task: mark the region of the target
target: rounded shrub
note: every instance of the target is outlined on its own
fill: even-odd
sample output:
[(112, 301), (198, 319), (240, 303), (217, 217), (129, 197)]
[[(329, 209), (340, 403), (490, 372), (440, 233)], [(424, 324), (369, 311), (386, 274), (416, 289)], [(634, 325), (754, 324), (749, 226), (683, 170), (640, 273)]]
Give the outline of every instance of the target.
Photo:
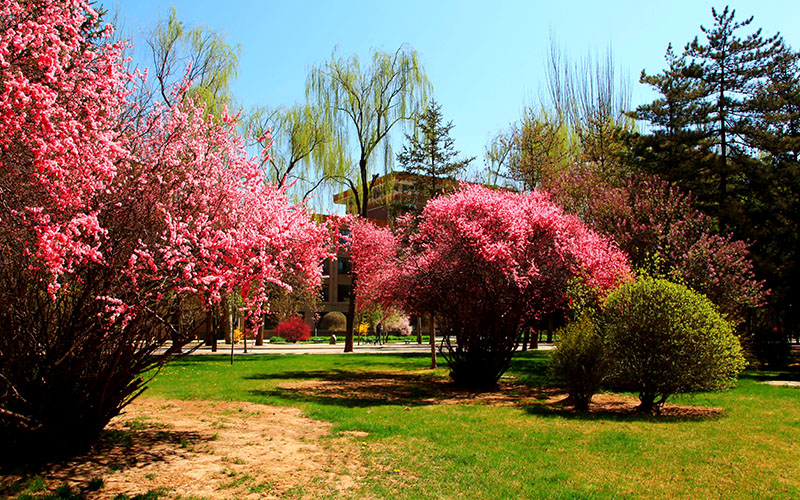
[(643, 276), (634, 281), (623, 285), (608, 295), (605, 302), (603, 317), (605, 350), (615, 379), (638, 390), (641, 403), (639, 409), (645, 412), (658, 412), (668, 397), (674, 394), (728, 389), (733, 385), (745, 365), (741, 346), (730, 324), (719, 314), (710, 300), (682, 285), (658, 278)]
[(330, 311), (323, 316), (318, 325), (319, 330), (325, 330), (333, 332), (344, 332), (346, 329), (346, 315), (337, 311)]
[(311, 336), (311, 329), (302, 318), (296, 316), (285, 320), (278, 325), (274, 330), (274, 334), (284, 339), (288, 342), (294, 342), (302, 340), (309, 340)]
[(608, 372), (608, 365), (604, 352), (603, 340), (594, 321), (589, 314), (584, 314), (578, 319), (570, 323), (559, 331), (556, 347), (550, 358), (550, 373), (564, 385), (576, 409), (587, 410), (592, 397), (600, 387)]

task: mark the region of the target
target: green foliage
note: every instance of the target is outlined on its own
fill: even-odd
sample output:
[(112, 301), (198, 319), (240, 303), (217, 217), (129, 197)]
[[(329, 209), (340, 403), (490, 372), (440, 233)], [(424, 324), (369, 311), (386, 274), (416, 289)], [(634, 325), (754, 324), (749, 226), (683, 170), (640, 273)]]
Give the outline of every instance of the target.
[(206, 112), (218, 116), (226, 106), (231, 111), (234, 101), (229, 85), (237, 77), (241, 46), (229, 46), (225, 41), (223, 34), (202, 26), (194, 27), (186, 26), (178, 19), (176, 11), (173, 7), (167, 20), (160, 19), (148, 38), (152, 53), (156, 81), (162, 98), (167, 104), (172, 102), (171, 91), (184, 79), (192, 83), (187, 94), (198, 98), (207, 105)]
[(582, 277), (577, 277), (570, 280), (567, 287), (568, 306), (568, 313), (573, 320), (577, 320), (585, 316), (593, 317), (598, 314), (603, 298), (602, 292), (587, 285)]
[[(325, 184), (345, 168), (346, 156), (346, 146), (338, 135), (340, 131), (323, 111), (317, 107), (309, 104), (296, 104), (288, 107), (270, 108), (263, 107), (252, 110), (242, 124), (243, 133), (249, 135), (249, 143), (258, 149), (266, 180), (280, 186), (292, 186), (289, 190), (290, 195), (297, 201), (310, 201), (309, 197), (316, 189)], [(264, 140), (268, 132), (271, 132), (271, 141)]]
[(604, 354), (603, 340), (597, 327), (589, 314), (584, 314), (578, 319), (570, 323), (559, 331), (556, 347), (550, 358), (550, 370), (551, 374), (562, 381), (567, 389), (570, 398), (577, 409), (582, 410), (587, 410), (592, 397), (600, 387), (608, 372), (608, 363)]
[(374, 166), (381, 155), (374, 154), (383, 148), (383, 162), (388, 169), (392, 160), (389, 138), (393, 127), (414, 117), (426, 100), (431, 86), (426, 76), (417, 52), (408, 46), (403, 46), (393, 53), (373, 51), (370, 67), (363, 67), (358, 57), (343, 58), (335, 50), (330, 61), (312, 69), (308, 78), (306, 93), (310, 103), (325, 112), (323, 119), (331, 123), (338, 132), (337, 140), (342, 142), (344, 153), (350, 161), (326, 167), (332, 170), (330, 174), (349, 188), (357, 213), (366, 216), (366, 209), (374, 183)]
[(458, 176), (462, 174), (474, 158), (457, 158), (459, 154), (454, 145), (454, 141), (450, 136), (450, 131), (454, 126), (452, 122), (444, 123), (440, 105), (433, 99), (425, 111), (417, 118), (414, 133), (405, 135), (407, 143), (396, 157), (403, 171), (414, 175), (410, 204), (407, 208), (417, 212), (424, 201), (440, 194), (442, 190), (453, 185)]
[[(800, 296), (800, 237), (796, 229), (800, 219), (800, 54), (789, 47), (778, 33), (765, 37), (761, 29), (752, 25), (753, 17), (737, 19), (733, 10), (726, 7), (720, 11), (712, 9), (712, 23), (701, 26), (699, 35), (677, 54), (669, 46), (666, 57), (667, 67), (662, 73), (654, 75), (642, 74), (640, 81), (651, 86), (659, 95), (652, 103), (641, 106), (630, 116), (652, 123), (652, 133), (633, 139), (637, 166), (643, 170), (656, 174), (696, 196), (695, 204), (713, 219), (718, 226), (732, 232), (736, 239), (752, 242), (750, 249), (756, 275), (771, 291), (762, 314), (771, 319), (766, 328), (748, 329), (754, 344), (779, 345), (791, 337), (800, 337), (800, 319), (796, 297)], [(758, 351), (769, 357), (770, 348)]]
[(642, 412), (658, 411), (668, 397), (675, 394), (727, 389), (733, 386), (745, 363), (740, 344), (729, 323), (722, 317), (707, 298), (679, 284), (642, 275), (634, 282), (626, 284), (609, 294), (606, 300), (603, 320), (606, 350), (616, 379), (634, 386), (639, 393)]

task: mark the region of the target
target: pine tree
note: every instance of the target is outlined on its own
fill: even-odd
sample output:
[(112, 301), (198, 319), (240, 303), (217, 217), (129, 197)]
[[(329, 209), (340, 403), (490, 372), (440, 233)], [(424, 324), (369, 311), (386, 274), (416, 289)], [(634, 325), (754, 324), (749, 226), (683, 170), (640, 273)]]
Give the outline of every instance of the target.
[(420, 116), (417, 122), (414, 134), (405, 134), (408, 144), (404, 145), (402, 151), (397, 155), (397, 159), (403, 171), (420, 177), (414, 182), (414, 196), (420, 199), (428, 199), (434, 197), (449, 185), (452, 185), (459, 175), (463, 173), (474, 157), (459, 159), (459, 153), (454, 146), (454, 140), (450, 135), (450, 131), (454, 126), (452, 121), (444, 123), (440, 105), (433, 99), (429, 106)]
[(726, 7), (722, 12), (712, 9), (714, 24), (709, 28), (701, 26), (704, 40), (697, 37), (686, 46), (680, 58), (674, 54), (671, 45), (667, 52), (668, 67), (662, 74), (650, 76), (643, 73), (640, 81), (653, 87), (662, 96), (653, 103), (638, 107), (633, 116), (650, 122), (657, 127), (648, 145), (656, 144), (657, 172), (695, 192), (700, 200), (709, 203), (708, 209), (728, 223), (735, 223), (735, 213), (742, 209), (735, 206), (738, 200), (748, 188), (745, 164), (753, 151), (755, 129), (752, 125), (755, 110), (753, 104), (758, 90), (766, 79), (792, 56), (779, 33), (764, 39), (761, 28), (743, 37), (739, 33), (753, 22), (752, 16), (740, 22), (735, 21), (735, 11)]
[(740, 22), (735, 22), (735, 11), (727, 7), (720, 13), (712, 9), (714, 24), (712, 28), (700, 27), (706, 38), (703, 44), (697, 37), (685, 48), (685, 55), (693, 59), (701, 70), (688, 76), (695, 80), (704, 95), (697, 96), (705, 102), (708, 115), (695, 125), (709, 128), (709, 144), (718, 155), (718, 199), (720, 204), (724, 204), (729, 193), (729, 184), (738, 173), (733, 161), (747, 153), (747, 121), (749, 102), (754, 90), (776, 64), (776, 59), (785, 52), (785, 46), (779, 33), (765, 39), (761, 36), (761, 28), (741, 39), (737, 32), (751, 24), (752, 16)]
[(639, 106), (630, 116), (636, 119), (650, 122), (654, 127), (650, 135), (633, 136), (632, 145), (639, 160), (640, 169), (652, 174), (656, 174), (673, 181), (679, 180), (683, 188), (694, 193), (704, 193), (712, 190), (708, 185), (713, 165), (713, 155), (708, 155), (702, 146), (708, 141), (709, 134), (706, 125), (709, 105), (703, 99), (706, 93), (695, 77), (703, 70), (696, 64), (688, 62), (685, 54), (676, 55), (670, 43), (665, 56), (667, 67), (659, 74), (649, 75), (643, 70), (640, 77), (640, 83), (647, 84), (661, 96), (651, 103)]
[(761, 28), (742, 35), (754, 18), (735, 21), (735, 11), (726, 8), (721, 12), (712, 9), (714, 24), (709, 29), (701, 26), (702, 36), (687, 44), (680, 58), (667, 50), (668, 68), (660, 75), (650, 76), (643, 73), (641, 81), (652, 86), (661, 96), (653, 102), (639, 108), (631, 115), (654, 124), (654, 133), (635, 139), (637, 159), (642, 169), (661, 175), (695, 194), (699, 207), (714, 219), (719, 227), (731, 230), (736, 238), (752, 242), (751, 250), (757, 275), (771, 290), (768, 307), (759, 326), (754, 321), (749, 328), (758, 341), (759, 332), (778, 332), (779, 337), (797, 336), (800, 324), (795, 297), (800, 296), (798, 267), (800, 242), (796, 229), (800, 221), (800, 88), (800, 56), (787, 47), (779, 33), (764, 39)]

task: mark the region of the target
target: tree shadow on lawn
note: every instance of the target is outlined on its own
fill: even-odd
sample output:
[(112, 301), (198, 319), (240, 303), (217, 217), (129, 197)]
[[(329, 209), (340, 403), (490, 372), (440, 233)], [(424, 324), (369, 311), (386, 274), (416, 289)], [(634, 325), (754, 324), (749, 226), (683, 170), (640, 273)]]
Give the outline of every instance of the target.
[(776, 381), (780, 380), (785, 381), (800, 381), (800, 365), (793, 365), (783, 369), (773, 370), (766, 370), (748, 369), (741, 374), (739, 378), (753, 380), (757, 382)]
[(184, 456), (199, 446), (213, 439), (195, 432), (177, 431), (165, 428), (161, 425), (134, 421), (114, 426), (103, 431), (100, 439), (87, 452), (60, 460), (33, 464), (17, 464), (0, 470), (0, 498), (17, 493), (31, 477), (46, 475), (49, 480), (57, 483), (74, 482), (85, 485), (81, 489), (91, 488), (91, 482), (109, 472), (120, 471), (166, 461), (177, 456)]
[(417, 374), (401, 371), (373, 371), (369, 372), (334, 369), (332, 370), (296, 371), (273, 375), (258, 375), (247, 378), (266, 380), (288, 380), (274, 388), (250, 391), (252, 395), (273, 397), (293, 402), (307, 402), (348, 407), (367, 407), (384, 405), (413, 406), (448, 404), (468, 405), (479, 404), (498, 406), (524, 406), (529, 400), (550, 397), (555, 389), (533, 387), (515, 382), (503, 381), (495, 388), (465, 388), (457, 386), (447, 378), (430, 374)]
[(613, 393), (603, 393), (594, 395), (588, 411), (576, 410), (567, 400), (565, 393), (545, 401), (537, 401), (525, 407), (525, 411), (529, 414), (543, 417), (590, 421), (595, 420), (627, 422), (646, 422), (669, 423), (717, 420), (725, 416), (725, 409), (717, 407), (665, 404), (660, 414), (655, 415), (638, 412), (637, 407), (640, 401), (632, 396)]
[(677, 422), (718, 419), (724, 415), (724, 409), (696, 406), (666, 405), (661, 415), (655, 416), (636, 413), (638, 400), (632, 397), (613, 393), (596, 395), (594, 403), (588, 412), (580, 412), (565, 403), (566, 393), (547, 376), (548, 352), (530, 351), (516, 354), (508, 371), (495, 388), (471, 389), (456, 386), (449, 378), (433, 373), (415, 373), (401, 368), (397, 370), (369, 371), (358, 363), (356, 371), (343, 368), (316, 370), (297, 370), (257, 374), (243, 377), (248, 380), (285, 381), (273, 388), (250, 390), (251, 395), (280, 399), (290, 403), (299, 402), (358, 408), (387, 405), (404, 406), (416, 406), (450, 404), (459, 405), (511, 406), (522, 408), (531, 415), (577, 419), (598, 420)]

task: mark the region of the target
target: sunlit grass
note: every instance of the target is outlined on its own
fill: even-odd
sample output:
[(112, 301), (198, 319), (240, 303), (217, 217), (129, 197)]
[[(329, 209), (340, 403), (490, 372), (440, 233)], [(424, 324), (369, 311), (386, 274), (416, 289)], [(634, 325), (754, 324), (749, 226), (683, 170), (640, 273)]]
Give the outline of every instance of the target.
[[(302, 408), (310, 417), (334, 423), (334, 432), (367, 431), (361, 450), (366, 478), (358, 495), (386, 498), (800, 498), (800, 389), (763, 385), (761, 379), (798, 377), (799, 373), (746, 372), (735, 390), (675, 399), (680, 404), (724, 408), (720, 415), (694, 418), (654, 417), (617, 413), (577, 414), (554, 410), (545, 405), (494, 406), (481, 403), (439, 404), (437, 391), (447, 380), (447, 369), (430, 370), (426, 355), (306, 355), (241, 357), (231, 366), (227, 357), (187, 357), (166, 367), (151, 384), (148, 395), (168, 398), (237, 400)], [(546, 386), (546, 353), (534, 352), (517, 356), (508, 375), (532, 387)], [(374, 377), (393, 381), (393, 385), (377, 385), (378, 393), (337, 394), (337, 384), (360, 382)], [(330, 388), (328, 392), (300, 391), (293, 388), (321, 383)]]

